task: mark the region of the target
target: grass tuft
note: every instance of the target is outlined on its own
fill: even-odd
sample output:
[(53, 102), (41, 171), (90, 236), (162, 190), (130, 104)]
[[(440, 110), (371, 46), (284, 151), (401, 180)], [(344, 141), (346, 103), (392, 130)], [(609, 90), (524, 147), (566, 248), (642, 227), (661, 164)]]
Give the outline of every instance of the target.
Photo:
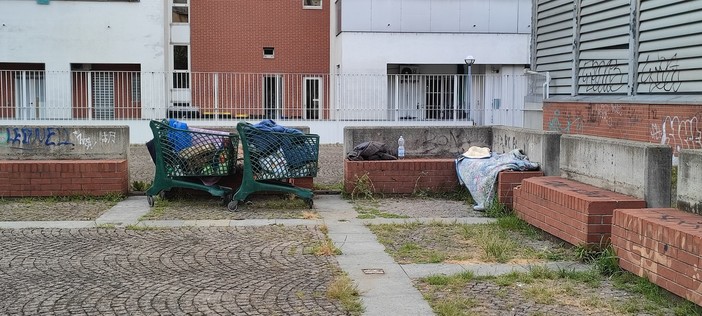
[(360, 293), (357, 288), (357, 287), (348, 276), (344, 274), (339, 274), (332, 282), (327, 290), (327, 296), (331, 299), (339, 300), (346, 311), (353, 315), (360, 315), (365, 311), (360, 299)]
[(376, 191), (374, 186), (367, 172), (360, 177), (356, 176), (355, 186), (350, 195), (352, 199), (357, 199), (357, 198), (375, 201), (374, 191)]

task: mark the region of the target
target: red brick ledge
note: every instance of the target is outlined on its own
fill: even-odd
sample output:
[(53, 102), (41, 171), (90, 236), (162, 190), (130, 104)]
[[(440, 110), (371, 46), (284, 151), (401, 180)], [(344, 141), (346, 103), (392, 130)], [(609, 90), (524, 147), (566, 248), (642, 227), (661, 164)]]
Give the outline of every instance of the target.
[(127, 194), (129, 190), (129, 182), (128, 163), (126, 159), (114, 160), (10, 160), (0, 161), (0, 179), (7, 179), (0, 182), (0, 196), (7, 197), (51, 196), (89, 195), (96, 196), (115, 193)]

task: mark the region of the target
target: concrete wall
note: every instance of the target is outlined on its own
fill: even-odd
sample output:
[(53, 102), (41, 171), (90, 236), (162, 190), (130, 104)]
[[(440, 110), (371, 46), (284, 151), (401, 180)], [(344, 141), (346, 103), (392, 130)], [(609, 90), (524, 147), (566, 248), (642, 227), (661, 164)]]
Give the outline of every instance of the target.
[(341, 50), (338, 59), (332, 62), (340, 65), (339, 71), (343, 73), (386, 74), (388, 64), (442, 64), (463, 65), (466, 56), (471, 55), (475, 57), (475, 64), (516, 65), (529, 64), (529, 34), (480, 34), (458, 33), (364, 33), (344, 32), (337, 42)]
[(532, 5), (530, 0), (480, 0), (434, 1), (399, 0), (392, 1), (382, 0), (353, 0), (336, 3), (342, 5), (342, 30), (360, 32), (463, 32), (486, 33), (522, 33), (529, 34), (531, 30), (531, 9)]
[(355, 146), (366, 141), (377, 141), (385, 143), (389, 151), (395, 154), (397, 149), (397, 141), (401, 135), (405, 140), (406, 156), (433, 156), (456, 157), (466, 151), (470, 146), (490, 146), (492, 138), (492, 127), (457, 127), (401, 126), (383, 127), (344, 127), (344, 149), (347, 154)]
[(99, 160), (112, 159), (128, 159), (130, 139), (129, 134), (129, 128), (125, 126), (72, 126), (50, 125), (0, 125), (0, 160), (78, 160), (95, 159)]
[(669, 207), (671, 198), (671, 182), (672, 150), (669, 146), (589, 136), (575, 135), (562, 135), (560, 142), (560, 166), (561, 176), (612, 191), (634, 196), (645, 200), (648, 207)]
[(677, 185), (677, 208), (689, 212), (702, 214), (702, 150), (682, 150), (679, 155), (679, 159)]
[(560, 175), (560, 169), (559, 165), (560, 161), (560, 140), (561, 134), (556, 132), (547, 132), (539, 130), (501, 126), (492, 126), (492, 146), (491, 148), (493, 152), (502, 153), (508, 152), (514, 149), (522, 149), (524, 153), (528, 156), (530, 161), (539, 163), (544, 174), (548, 176), (556, 176)]

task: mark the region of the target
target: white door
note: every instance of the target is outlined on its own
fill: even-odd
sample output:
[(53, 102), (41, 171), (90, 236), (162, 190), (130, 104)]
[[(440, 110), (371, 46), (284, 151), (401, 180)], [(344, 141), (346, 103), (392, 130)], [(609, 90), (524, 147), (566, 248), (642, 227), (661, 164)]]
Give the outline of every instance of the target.
[(397, 75), (395, 80), (399, 80), (398, 106), (400, 118), (400, 120), (422, 120), (425, 118), (424, 111), (424, 103), (422, 99), (424, 92), (422, 89), (422, 81), (419, 75)]
[(263, 79), (263, 97), (264, 117), (270, 119), (279, 119), (282, 111), (282, 76), (278, 75), (266, 75)]
[(427, 77), (426, 84), (426, 119), (444, 120), (453, 119), (454, 110), (453, 112), (454, 75), (431, 75)]
[(37, 71), (18, 71), (15, 77), (16, 114), (15, 115), (17, 119), (37, 119), (43, 117), (45, 113), (45, 84), (43, 72)]
[(315, 120), (319, 119), (321, 117), (322, 105), (322, 78), (312, 77), (308, 77), (304, 79), (303, 89), (304, 119)]

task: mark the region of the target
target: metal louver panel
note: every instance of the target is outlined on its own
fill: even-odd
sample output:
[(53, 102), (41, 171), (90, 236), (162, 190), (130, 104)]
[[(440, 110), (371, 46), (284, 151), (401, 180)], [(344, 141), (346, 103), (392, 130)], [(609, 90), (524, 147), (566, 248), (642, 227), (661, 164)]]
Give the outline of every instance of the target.
[(630, 0), (582, 0), (580, 6), (580, 24), (578, 28), (579, 49), (578, 62), (578, 94), (626, 94), (628, 90), (629, 62), (630, 20)]
[(535, 34), (535, 67), (536, 71), (549, 71), (551, 76), (550, 89), (550, 94), (570, 94), (572, 84), (573, 48), (573, 35), (574, 5), (572, 1), (566, 0), (537, 0), (536, 13), (537, 20)]
[(642, 94), (698, 93), (702, 92), (702, 1), (641, 0), (640, 9), (639, 46), (638, 58), (637, 93)]

